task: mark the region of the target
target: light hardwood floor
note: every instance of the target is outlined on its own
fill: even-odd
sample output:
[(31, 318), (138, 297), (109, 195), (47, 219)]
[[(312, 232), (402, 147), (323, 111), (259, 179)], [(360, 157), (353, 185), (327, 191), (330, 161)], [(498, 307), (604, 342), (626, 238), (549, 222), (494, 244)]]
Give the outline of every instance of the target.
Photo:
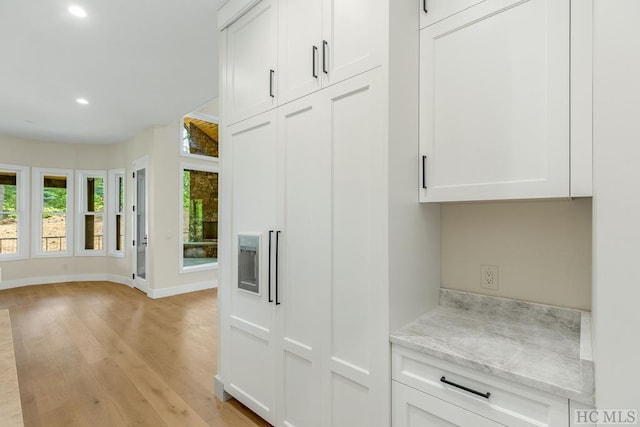
[(153, 300), (138, 291), (122, 285), (104, 282), (79, 282), (26, 287), (0, 291), (0, 309), (9, 309), (11, 320), (20, 394), (25, 426), (186, 426), (269, 426), (234, 399), (223, 404), (213, 397), (212, 386), (217, 354), (216, 331), (217, 292), (212, 290)]

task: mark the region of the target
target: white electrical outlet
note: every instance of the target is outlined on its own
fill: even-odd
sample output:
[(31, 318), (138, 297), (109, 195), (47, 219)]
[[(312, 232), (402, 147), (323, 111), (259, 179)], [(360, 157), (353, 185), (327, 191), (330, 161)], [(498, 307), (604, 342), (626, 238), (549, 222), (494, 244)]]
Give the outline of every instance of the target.
[(498, 283), (498, 267), (490, 265), (481, 265), (481, 288), (493, 290), (499, 290)]

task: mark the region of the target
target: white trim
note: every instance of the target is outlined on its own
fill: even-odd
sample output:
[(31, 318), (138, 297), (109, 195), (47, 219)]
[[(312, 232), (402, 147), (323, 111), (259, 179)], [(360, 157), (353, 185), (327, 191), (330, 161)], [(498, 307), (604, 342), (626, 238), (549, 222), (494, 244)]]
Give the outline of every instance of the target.
[(214, 173), (218, 173), (218, 188), (219, 186), (219, 168), (217, 164), (209, 164), (205, 165), (183, 161), (181, 161), (178, 175), (179, 183), (179, 193), (178, 198), (179, 202), (178, 223), (178, 240), (179, 268), (180, 274), (209, 270), (213, 270), (218, 268), (218, 261), (210, 263), (194, 266), (184, 267), (184, 235), (183, 231), (184, 219), (184, 170), (190, 170)]
[(148, 295), (149, 297), (154, 299), (178, 295), (193, 292), (209, 289), (213, 289), (218, 287), (218, 283), (216, 279), (211, 281), (192, 283), (173, 287), (149, 290)]
[[(126, 190), (127, 184), (125, 168), (108, 169), (108, 180), (109, 182), (107, 202), (107, 221), (109, 233), (104, 233), (103, 241), (106, 245), (108, 256), (116, 258), (123, 258), (126, 256), (127, 240), (127, 232), (126, 219), (127, 207)], [(117, 237), (109, 231), (116, 230), (116, 219), (118, 212), (116, 212), (119, 198), (117, 180), (120, 176), (123, 180), (123, 199), (124, 203), (123, 210), (120, 214), (123, 220), (122, 223), (124, 236), (123, 248), (120, 250), (116, 250), (116, 243)]]
[[(106, 256), (107, 252), (106, 250), (108, 233), (107, 204), (109, 198), (108, 193), (109, 186), (107, 178), (107, 170), (77, 170), (76, 173), (76, 207), (77, 205), (76, 217), (75, 256)], [(84, 238), (85, 234), (83, 217), (90, 213), (85, 210), (86, 202), (86, 178), (103, 178), (103, 199), (102, 222), (103, 231), (102, 234), (102, 250), (88, 250), (84, 248)], [(100, 212), (90, 212), (96, 216)]]
[[(23, 166), (4, 164), (0, 164), (0, 171), (12, 172), (16, 172), (16, 213), (18, 217), (18, 241), (17, 239), (18, 251), (14, 254), (0, 254), (0, 262), (26, 259), (29, 258), (30, 228), (31, 221), (30, 202), (30, 172), (29, 167)], [(2, 211), (2, 206), (0, 206), (0, 211)]]
[[(32, 258), (45, 258), (68, 257), (74, 256), (74, 215), (74, 200), (75, 196), (74, 189), (74, 171), (70, 169), (44, 168), (38, 168), (34, 167), (32, 170), (32, 214), (31, 222), (32, 226), (31, 233), (32, 243), (31, 250)], [(65, 215), (66, 227), (66, 251), (46, 252), (42, 251), (42, 217), (44, 208), (43, 205), (43, 182), (42, 180), (44, 175), (59, 176), (64, 176), (67, 180), (67, 203)]]
[(219, 117), (195, 111), (185, 115), (184, 117), (188, 117), (208, 122), (210, 123), (219, 124)]
[(58, 283), (91, 281), (110, 282), (126, 285), (131, 287), (132, 283), (131, 279), (126, 277), (108, 274), (71, 274), (69, 275), (47, 276), (33, 277), (29, 278), (4, 281), (0, 283), (0, 290), (10, 289), (28, 286), (52, 284)]
[(261, 0), (230, 0), (218, 9), (218, 30), (221, 31), (230, 25), (242, 16), (256, 4)]
[(207, 156), (198, 154), (186, 153), (183, 151), (184, 123), (184, 118), (188, 117), (196, 119), (210, 123), (218, 125), (218, 149), (219, 147), (219, 137), (220, 133), (219, 126), (219, 120), (217, 117), (206, 114), (200, 113), (190, 113), (182, 117), (178, 129), (178, 141), (179, 155), (182, 157), (209, 162), (213, 162), (217, 164), (219, 160), (219, 157)]

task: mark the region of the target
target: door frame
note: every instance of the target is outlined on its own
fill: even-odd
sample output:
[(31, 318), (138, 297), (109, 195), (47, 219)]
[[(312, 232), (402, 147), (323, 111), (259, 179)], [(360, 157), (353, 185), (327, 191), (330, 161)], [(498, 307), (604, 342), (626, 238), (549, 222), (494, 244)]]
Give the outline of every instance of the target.
[(150, 290), (149, 287), (149, 258), (148, 245), (145, 251), (145, 278), (143, 279), (136, 275), (138, 265), (137, 256), (138, 252), (137, 247), (134, 243), (138, 234), (138, 227), (136, 217), (137, 213), (136, 209), (138, 194), (136, 172), (142, 169), (145, 169), (145, 204), (144, 208), (145, 216), (145, 235), (149, 236), (149, 219), (148, 215), (149, 209), (149, 156), (146, 155), (132, 162), (131, 184), (132, 204), (131, 216), (132, 214), (132, 249), (131, 253), (132, 267), (132, 287), (137, 288), (148, 295)]

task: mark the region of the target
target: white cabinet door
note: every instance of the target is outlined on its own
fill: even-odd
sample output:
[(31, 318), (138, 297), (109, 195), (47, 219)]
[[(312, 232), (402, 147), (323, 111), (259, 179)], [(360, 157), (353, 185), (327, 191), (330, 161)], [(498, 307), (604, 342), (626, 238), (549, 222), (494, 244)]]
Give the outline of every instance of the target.
[(279, 100), (282, 104), (317, 90), (321, 88), (322, 58), (322, 0), (279, 0), (279, 56), (278, 60), (279, 70), (278, 84), (279, 92)]
[(387, 26), (384, 19), (388, 17), (388, 6), (384, 0), (323, 0), (323, 40), (321, 48), (323, 85), (333, 84), (373, 68), (381, 64)]
[(336, 83), (371, 69), (381, 64), (382, 56), (384, 18), (387, 14), (383, 0), (279, 0), (279, 72), (278, 83), (280, 104), (296, 99), (328, 85)]
[(288, 104), (278, 109), (278, 140), (281, 166), (280, 171), (279, 201), (281, 225), (280, 269), (277, 315), (279, 328), (277, 353), (278, 373), (278, 407), (277, 426), (321, 426), (321, 348), (328, 343), (322, 343), (322, 328), (327, 325), (328, 289), (331, 279), (331, 147), (328, 140), (329, 128), (326, 124), (326, 106), (319, 102), (319, 94), (314, 94)]
[[(271, 111), (229, 127), (226, 133), (227, 141), (224, 146), (231, 151), (225, 157), (232, 160), (232, 212), (231, 287), (227, 321), (229, 325), (228, 341), (221, 344), (227, 346), (228, 364), (229, 368), (225, 375), (225, 389), (249, 408), (271, 423), (275, 422), (275, 394), (276, 388), (275, 357), (275, 311), (269, 273), (269, 231), (276, 227), (276, 197), (277, 191), (276, 170), (277, 166), (276, 139), (276, 111)], [(238, 238), (240, 234), (258, 235), (260, 239), (256, 276), (258, 280), (257, 293), (239, 287), (239, 251)]]
[(226, 29), (226, 43), (224, 60), (226, 67), (225, 115), (227, 123), (230, 124), (277, 106), (276, 70), (277, 56), (277, 13), (275, 0), (261, 0), (260, 2)]
[(329, 418), (323, 420), (322, 425), (361, 427), (387, 425), (389, 418), (388, 394), (389, 368), (387, 268), (385, 263), (387, 243), (384, 231), (387, 218), (386, 183), (387, 152), (385, 138), (384, 111), (380, 70), (375, 70), (340, 83), (320, 92), (327, 108), (327, 119), (319, 125), (328, 127), (328, 143), (331, 154), (331, 281), (326, 284), (328, 300), (323, 312), (329, 316), (323, 324), (323, 415)]
[(392, 387), (393, 427), (452, 427), (456, 426), (465, 427), (494, 427), (502, 425), (447, 402), (392, 380)]
[(426, 176), (420, 179), (420, 201), (455, 201), (569, 197), (569, 0), (486, 0), (421, 30), (420, 41), (421, 92), (420, 97), (420, 148)]

